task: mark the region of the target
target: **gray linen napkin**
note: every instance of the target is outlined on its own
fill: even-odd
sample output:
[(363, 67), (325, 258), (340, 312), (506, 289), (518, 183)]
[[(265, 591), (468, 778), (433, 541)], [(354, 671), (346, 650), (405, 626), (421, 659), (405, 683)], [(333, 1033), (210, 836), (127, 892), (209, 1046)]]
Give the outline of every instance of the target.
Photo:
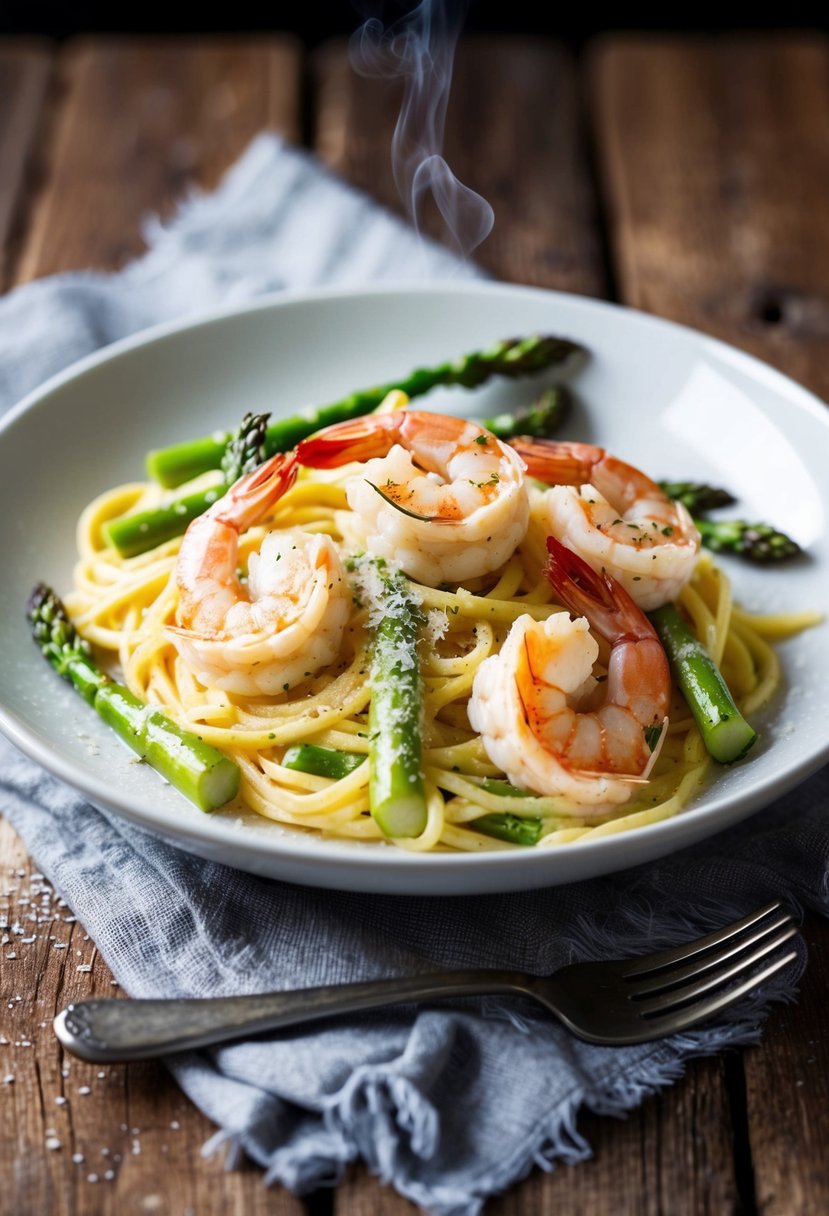
[[(233, 994), (411, 973), (438, 967), (504, 966), (543, 974), (573, 960), (634, 954), (683, 941), (775, 897), (828, 912), (827, 771), (739, 827), (655, 865), (599, 880), (521, 894), (431, 899), (367, 896), (310, 889), (258, 879), (188, 855), (91, 806), (3, 742), (0, 746), (0, 802), (41, 868), (87, 928), (123, 987), (134, 997)], [(410, 1199), (443, 1216), (473, 1216), (488, 1198), (539, 1166), (582, 1160), (591, 1151), (575, 1125), (580, 1106), (617, 1116), (681, 1074), (687, 1059), (758, 1039), (770, 1000), (793, 999), (802, 962), (710, 1027), (628, 1050), (587, 1046), (526, 1003), (470, 1000), (451, 1008), (404, 1008), (330, 1021), (307, 1032), (285, 1032), (169, 1060), (182, 1088), (220, 1128), (206, 1150), (228, 1141), (230, 1165), (243, 1150), (265, 1168), (265, 1177), (300, 1192), (338, 1180), (346, 1163), (358, 1157)], [(438, 249), (423, 249), (405, 227), (273, 137), (259, 137), (213, 197), (191, 200), (167, 229), (151, 229), (151, 252), (118, 275), (71, 274), (25, 286), (0, 301), (0, 408), (6, 408), (46, 376), (99, 346), (154, 322), (277, 288), (474, 273)]]

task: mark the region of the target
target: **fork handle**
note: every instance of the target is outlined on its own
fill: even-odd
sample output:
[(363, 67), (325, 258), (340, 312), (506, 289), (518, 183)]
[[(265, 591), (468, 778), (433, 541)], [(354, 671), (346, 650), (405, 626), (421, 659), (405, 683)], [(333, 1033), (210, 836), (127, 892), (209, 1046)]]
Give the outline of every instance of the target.
[(312, 1022), (327, 1017), (401, 1003), (465, 996), (505, 993), (533, 996), (529, 977), (518, 973), (494, 970), (462, 970), (263, 994), (195, 999), (94, 999), (69, 1005), (54, 1020), (55, 1033), (65, 1047), (79, 1057), (92, 1062), (119, 1062), (150, 1058), (266, 1031)]

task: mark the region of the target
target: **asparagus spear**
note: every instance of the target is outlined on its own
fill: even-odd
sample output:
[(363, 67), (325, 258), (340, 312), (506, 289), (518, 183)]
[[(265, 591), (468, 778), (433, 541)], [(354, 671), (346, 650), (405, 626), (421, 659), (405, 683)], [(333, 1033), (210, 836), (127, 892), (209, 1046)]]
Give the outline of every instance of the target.
[(405, 577), (388, 566), (383, 558), (362, 557), (351, 563), (359, 596), (369, 607), (369, 624), (375, 631), (370, 677), (371, 699), (369, 712), (370, 812), (383, 832), (393, 838), (418, 836), (424, 829), (427, 821), (427, 807), (422, 767), (421, 715), (422, 709), (422, 687), (417, 643), (423, 615)]
[(491, 813), (471, 821), (468, 826), (486, 835), (517, 845), (532, 846), (536, 844), (541, 834), (542, 822), (539, 818), (521, 817), (506, 813)]
[(32, 625), (33, 636), (47, 660), (62, 677), (71, 683), (84, 699), (125, 743), (203, 811), (213, 811), (237, 795), (240, 777), (238, 766), (213, 747), (181, 728), (157, 708), (144, 704), (124, 686), (114, 681), (94, 663), (89, 644), (78, 635), (59, 596), (44, 584), (37, 584), (27, 604), (27, 615)]
[(565, 385), (559, 384), (546, 387), (531, 406), (520, 408), (514, 412), (506, 412), (485, 420), (483, 425), (500, 439), (507, 440), (522, 435), (545, 438), (549, 436), (559, 427), (570, 407), (573, 395)]
[[(527, 338), (502, 340), (487, 350), (470, 353), (458, 359), (430, 368), (418, 368), (402, 379), (356, 392), (334, 403), (307, 409), (292, 417), (273, 422), (267, 429), (266, 455), (291, 449), (302, 439), (326, 426), (369, 413), (378, 406), (390, 390), (399, 389), (413, 399), (438, 386), (478, 387), (495, 375), (517, 378), (536, 373), (560, 362), (580, 347), (572, 341), (554, 336), (535, 335)], [(147, 457), (147, 470), (150, 476), (167, 488), (172, 488), (209, 469), (219, 467), (230, 436), (222, 431), (213, 435), (150, 452)]]
[(792, 539), (772, 526), (764, 523), (751, 523), (741, 520), (721, 520), (713, 521), (702, 517), (710, 510), (734, 504), (736, 500), (728, 490), (703, 483), (663, 481), (659, 484), (668, 497), (683, 503), (691, 514), (705, 546), (713, 551), (736, 554), (756, 563), (763, 564), (784, 560), (799, 555), (802, 548)]
[(259, 466), (267, 457), (267, 425), (270, 414), (252, 414), (248, 412), (244, 416), (240, 425), (232, 435), (222, 455), (221, 466), (225, 482), (228, 486), (232, 485), (244, 475)]
[(752, 523), (742, 520), (714, 520), (695, 518), (694, 523), (699, 531), (704, 545), (713, 551), (736, 554), (756, 563), (763, 564), (789, 559), (803, 553), (797, 542), (772, 526), (764, 523)]
[[(311, 744), (301, 744), (287, 749), (282, 761), (284, 767), (334, 779), (345, 777), (364, 762), (366, 758), (364, 754), (333, 749)], [(470, 822), (469, 826), (482, 833), (509, 843), (525, 846), (531, 846), (538, 842), (542, 828), (542, 821), (536, 817), (522, 817), (506, 813), (488, 813)], [(525, 796), (524, 792), (506, 782), (488, 779), (483, 779), (480, 783), (488, 792), (515, 797)]]
[(673, 481), (663, 480), (658, 483), (665, 494), (673, 500), (681, 502), (692, 515), (702, 514), (713, 509), (735, 504), (736, 498), (726, 489), (703, 483), (687, 481)]
[(203, 512), (243, 475), (258, 466), (265, 458), (267, 414), (254, 415), (247, 413), (238, 428), (230, 437), (221, 459), (221, 466), (224, 476), (222, 484), (180, 498), (163, 506), (127, 515), (105, 524), (103, 530), (107, 543), (113, 545), (122, 557), (131, 557), (151, 549), (184, 532), (191, 521)]
[[(261, 447), (261, 460), (279, 450), (288, 450), (321, 427), (372, 412), (392, 389), (402, 390), (410, 397), (420, 396), (439, 384), (474, 388), (495, 374), (513, 378), (531, 374), (561, 361), (579, 347), (571, 341), (549, 335), (502, 341), (487, 351), (471, 353), (454, 362), (427, 369), (418, 369), (402, 381), (360, 391), (330, 405), (310, 409), (291, 418), (279, 420), (267, 427)], [(151, 452), (147, 456), (148, 474), (169, 489), (209, 469), (222, 467), (226, 475), (223, 485), (182, 497), (162, 507), (124, 517), (105, 526), (105, 538), (125, 557), (138, 555), (184, 532), (189, 523), (219, 497), (236, 478), (228, 476), (228, 451), (236, 440), (230, 432), (216, 432), (211, 436)], [(565, 390), (560, 387), (549, 390), (527, 413), (519, 428), (522, 433), (547, 433), (561, 416), (566, 404)], [(513, 416), (501, 415), (493, 421), (505, 434)], [(258, 420), (268, 415), (246, 415), (246, 419)]]
[(674, 604), (667, 604), (648, 614), (665, 648), (675, 678), (700, 730), (706, 749), (720, 763), (729, 764), (741, 759), (756, 742), (757, 734), (739, 711), (717, 666), (706, 649), (693, 634)]
[(367, 760), (365, 754), (341, 751), (312, 744), (300, 744), (286, 750), (282, 760), (282, 765), (290, 769), (337, 780), (348, 775)]

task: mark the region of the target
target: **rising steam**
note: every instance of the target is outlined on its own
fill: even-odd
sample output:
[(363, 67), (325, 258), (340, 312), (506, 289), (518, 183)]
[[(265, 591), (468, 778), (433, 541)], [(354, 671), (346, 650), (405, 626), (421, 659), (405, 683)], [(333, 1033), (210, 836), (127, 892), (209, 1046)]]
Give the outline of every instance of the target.
[(450, 244), (465, 258), (491, 233), (495, 214), (487, 201), (456, 178), (443, 155), (445, 119), (452, 79), (455, 50), (466, 12), (467, 0), (422, 0), (410, 13), (386, 28), (377, 17), (369, 19), (351, 38), (350, 52), (353, 68), (363, 75), (403, 81), (403, 99), (392, 142), (392, 166), (396, 187), (414, 227), (420, 235), (430, 199), (441, 215)]

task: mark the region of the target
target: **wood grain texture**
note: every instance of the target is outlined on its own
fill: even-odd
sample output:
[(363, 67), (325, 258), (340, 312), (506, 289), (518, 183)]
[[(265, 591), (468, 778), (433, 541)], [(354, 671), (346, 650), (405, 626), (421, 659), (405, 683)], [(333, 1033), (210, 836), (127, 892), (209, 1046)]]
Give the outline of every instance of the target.
[(41, 121), (53, 55), (49, 44), (33, 41), (9, 41), (0, 46), (0, 189), (0, 290), (8, 286), (16, 219), (26, 193), (27, 171), (31, 164)]
[(62, 96), (41, 168), (42, 189), (35, 203), (17, 269), (18, 282), (79, 266), (113, 270), (143, 250), (141, 224), (149, 214), (167, 215), (192, 187), (212, 188), (257, 132), (268, 127), (296, 139), (299, 127), (300, 51), (291, 39), (265, 36), (238, 40), (83, 40), (69, 46), (58, 59)]
[(713, 333), (776, 365), (824, 396), (829, 394), (829, 249), (824, 222), (829, 186), (829, 45), (822, 35), (776, 35), (772, 37), (688, 39), (629, 38), (608, 40), (594, 55), (592, 66), (597, 134), (620, 294), (626, 302)]
[[(602, 296), (605, 287), (592, 186), (588, 175), (579, 115), (577, 80), (572, 58), (558, 46), (542, 39), (468, 39), (459, 48), (446, 121), (445, 156), (458, 179), (488, 200), (495, 212), (494, 231), (471, 256), (494, 276), (510, 281)], [(400, 106), (400, 92), (394, 83), (357, 76), (350, 67), (345, 44), (336, 42), (320, 49), (313, 61), (316, 96), (314, 148), (329, 166), (395, 212), (405, 211), (394, 184), (391, 166), (391, 141)], [(423, 229), (451, 246), (444, 226), (427, 211)]]
[(683, 1081), (654, 1095), (622, 1120), (585, 1114), (578, 1118), (578, 1129), (593, 1149), (591, 1160), (571, 1166), (559, 1164), (549, 1175), (536, 1170), (522, 1187), (493, 1202), (487, 1216), (557, 1216), (561, 1213), (609, 1214), (616, 1216), (696, 1216), (739, 1211), (739, 1198), (734, 1169), (730, 1131), (730, 1115), (722, 1058), (691, 1063)]
[(283, 1191), (263, 1188), (260, 1170), (252, 1166), (225, 1172), (222, 1152), (205, 1161), (200, 1148), (216, 1129), (184, 1096), (162, 1065), (154, 1063), (113, 1066), (88, 1064), (64, 1053), (50, 1027), (55, 1014), (72, 1000), (120, 995), (109, 970), (83, 928), (32, 863), (8, 823), (0, 819), (0, 1106), (0, 1175), (4, 1187), (0, 1210), (20, 1216), (125, 1216), (243, 1211), (248, 1216), (302, 1216), (304, 1205)]
[(760, 1047), (746, 1051), (744, 1058), (749, 1135), (758, 1216), (804, 1216), (829, 1211), (829, 1162), (826, 1147), (829, 1142), (829, 1031), (827, 1027), (827, 993), (829, 989), (829, 924), (812, 916), (803, 929), (811, 957), (798, 1003), (775, 1011)]

